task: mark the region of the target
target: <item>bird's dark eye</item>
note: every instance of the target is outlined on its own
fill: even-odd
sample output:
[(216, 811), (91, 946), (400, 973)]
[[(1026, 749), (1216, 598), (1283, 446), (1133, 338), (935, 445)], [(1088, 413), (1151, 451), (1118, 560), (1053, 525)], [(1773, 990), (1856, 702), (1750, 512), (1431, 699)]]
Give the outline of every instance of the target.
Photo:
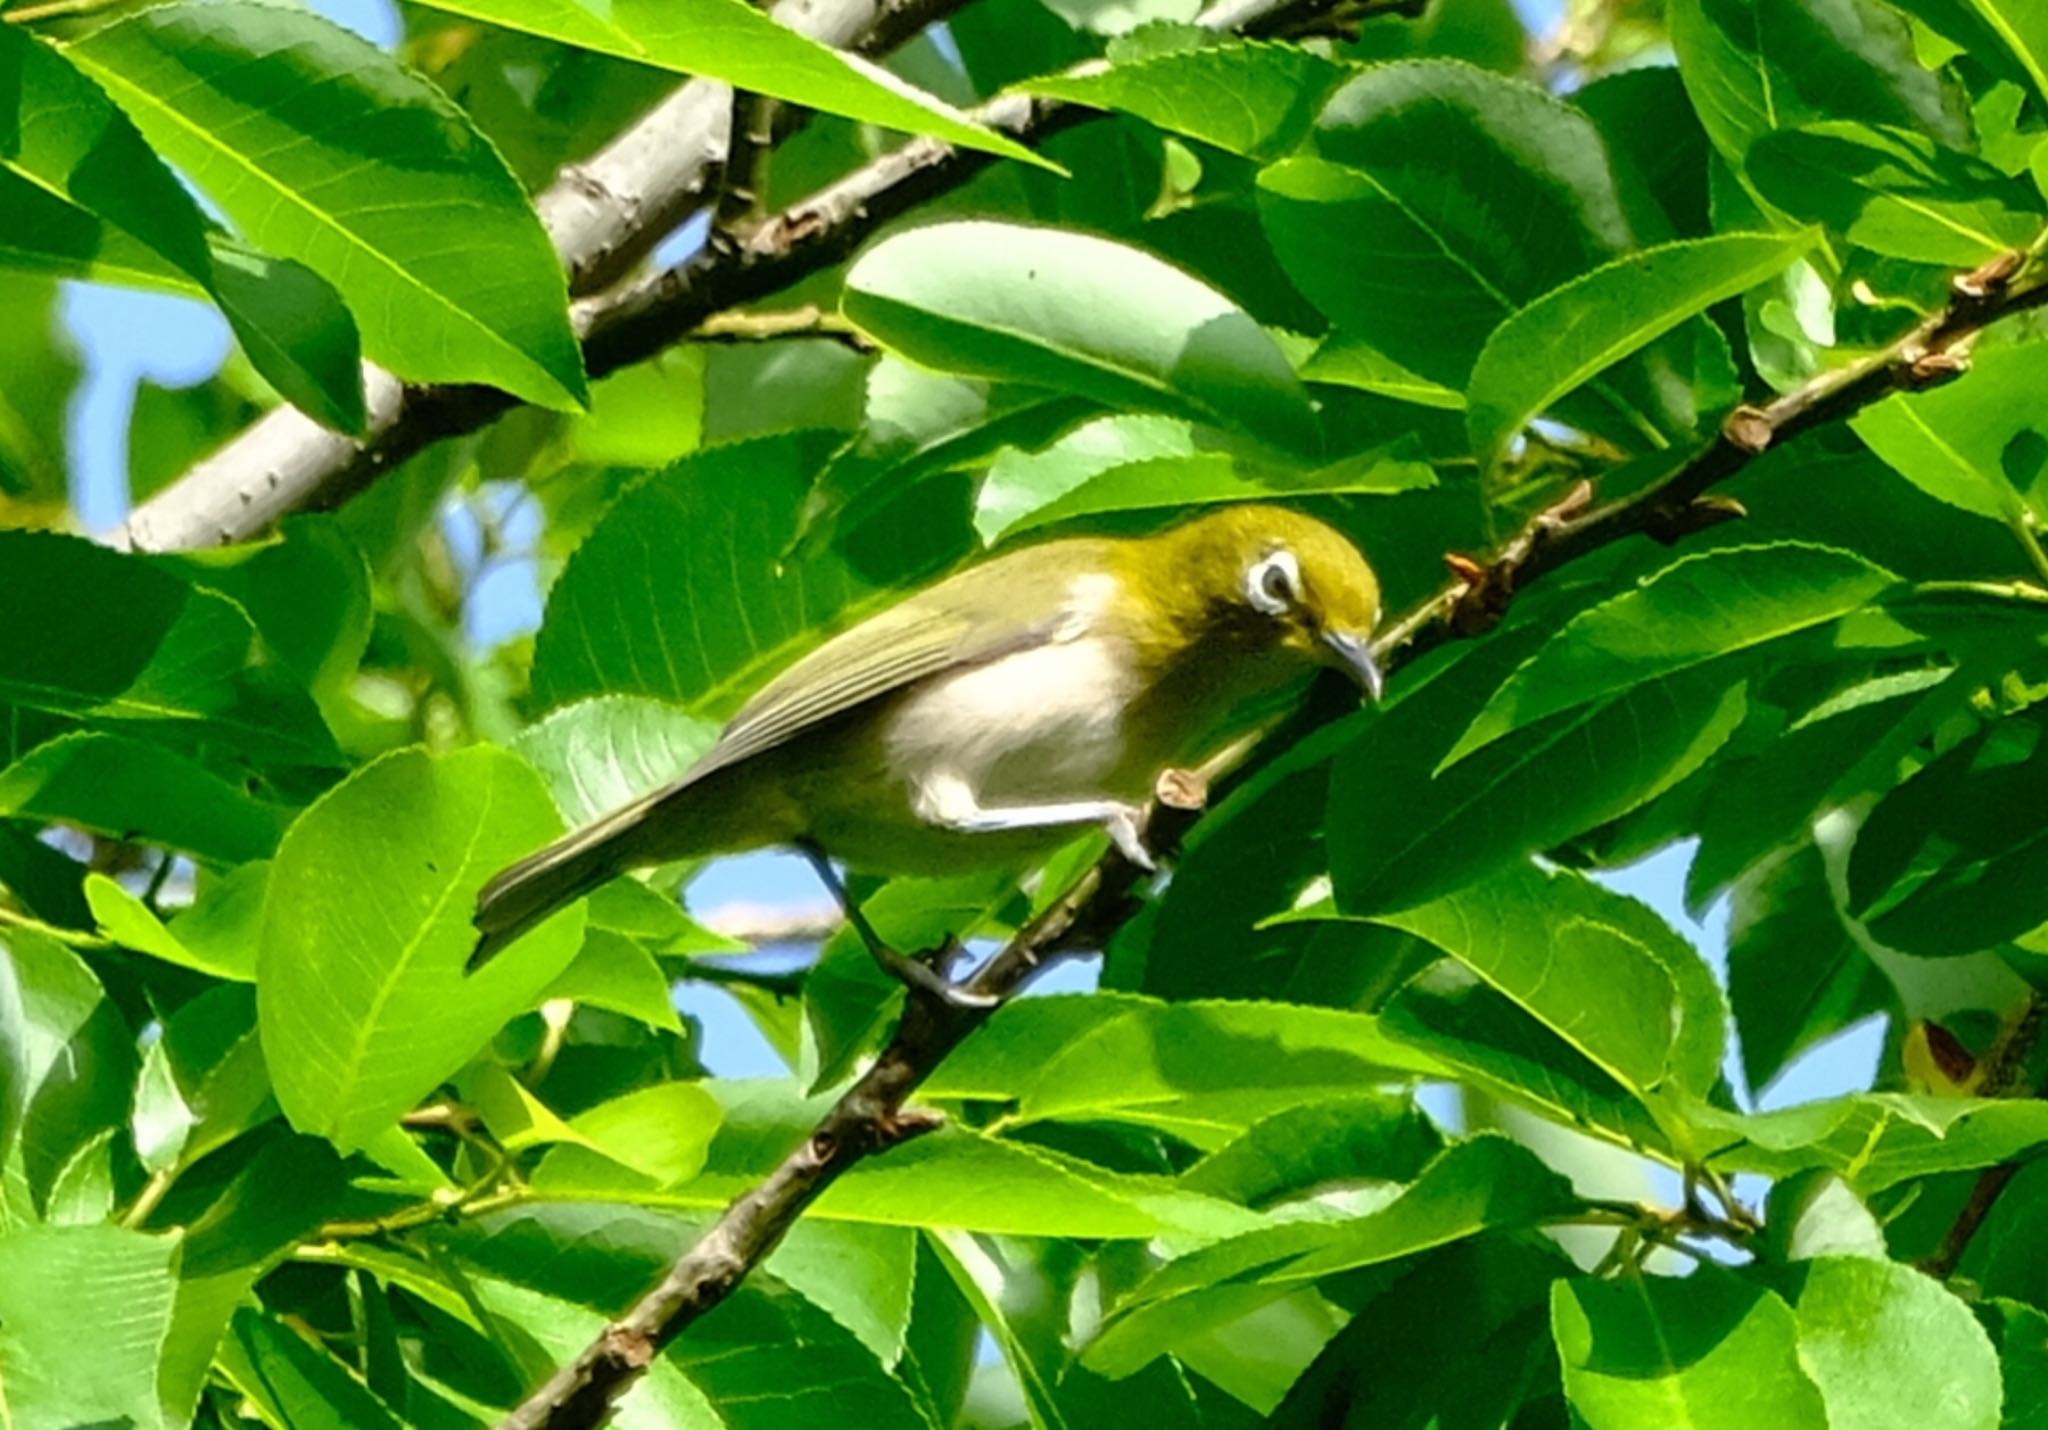
[(1260, 610), (1273, 615), (1282, 614), (1299, 602), (1299, 567), (1292, 553), (1281, 549), (1262, 558), (1247, 572), (1246, 593), (1252, 604)]

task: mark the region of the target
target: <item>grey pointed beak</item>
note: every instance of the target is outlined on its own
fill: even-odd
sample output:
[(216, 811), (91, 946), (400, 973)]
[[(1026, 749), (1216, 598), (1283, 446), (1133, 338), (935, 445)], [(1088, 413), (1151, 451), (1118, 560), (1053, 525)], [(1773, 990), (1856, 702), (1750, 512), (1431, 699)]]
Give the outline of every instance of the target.
[(1377, 703), (1383, 698), (1384, 676), (1368, 640), (1347, 632), (1325, 631), (1322, 638), (1335, 654), (1344, 669), (1351, 674), (1371, 702)]

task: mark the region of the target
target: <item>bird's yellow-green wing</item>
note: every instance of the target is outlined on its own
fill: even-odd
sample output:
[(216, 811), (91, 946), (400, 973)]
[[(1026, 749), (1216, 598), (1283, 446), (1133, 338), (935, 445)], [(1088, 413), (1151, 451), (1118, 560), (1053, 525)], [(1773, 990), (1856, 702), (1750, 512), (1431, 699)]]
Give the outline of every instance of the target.
[(1022, 550), (966, 570), (865, 620), (801, 658), (756, 694), (738, 713), (710, 752), (684, 778), (690, 781), (767, 751), (879, 698), (946, 671), (981, 664), (1052, 640), (1068, 619), (1074, 579), (1096, 567), (1097, 542), (1069, 540)]

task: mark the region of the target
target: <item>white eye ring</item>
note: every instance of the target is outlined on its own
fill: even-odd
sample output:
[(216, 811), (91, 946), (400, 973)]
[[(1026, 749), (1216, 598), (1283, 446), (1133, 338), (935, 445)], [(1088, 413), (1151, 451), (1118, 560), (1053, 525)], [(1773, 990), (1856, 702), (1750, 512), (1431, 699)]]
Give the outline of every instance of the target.
[(1277, 616), (1284, 614), (1300, 600), (1300, 571), (1297, 559), (1291, 551), (1279, 549), (1263, 557), (1248, 568), (1245, 579), (1246, 598), (1254, 608), (1268, 615)]

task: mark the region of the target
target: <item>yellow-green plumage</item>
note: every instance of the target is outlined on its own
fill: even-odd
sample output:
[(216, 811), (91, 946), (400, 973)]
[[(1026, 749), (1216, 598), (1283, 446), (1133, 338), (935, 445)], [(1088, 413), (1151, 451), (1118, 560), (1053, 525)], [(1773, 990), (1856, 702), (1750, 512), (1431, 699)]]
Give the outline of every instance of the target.
[(1148, 538), (1074, 538), (1021, 549), (960, 572), (836, 636), (785, 670), (741, 710), (709, 753), (685, 777), (503, 871), (481, 894), (479, 960), (565, 904), (632, 867), (771, 845), (810, 842), (855, 867), (886, 873), (932, 873), (1030, 859), (1146, 801), (1163, 769), (1191, 767), (1241, 727), (1243, 713), (1321, 664), (1346, 664), (1370, 676), (1364, 643), (1379, 618), (1378, 586), (1355, 546), (1326, 525), (1281, 508), (1231, 506)]

